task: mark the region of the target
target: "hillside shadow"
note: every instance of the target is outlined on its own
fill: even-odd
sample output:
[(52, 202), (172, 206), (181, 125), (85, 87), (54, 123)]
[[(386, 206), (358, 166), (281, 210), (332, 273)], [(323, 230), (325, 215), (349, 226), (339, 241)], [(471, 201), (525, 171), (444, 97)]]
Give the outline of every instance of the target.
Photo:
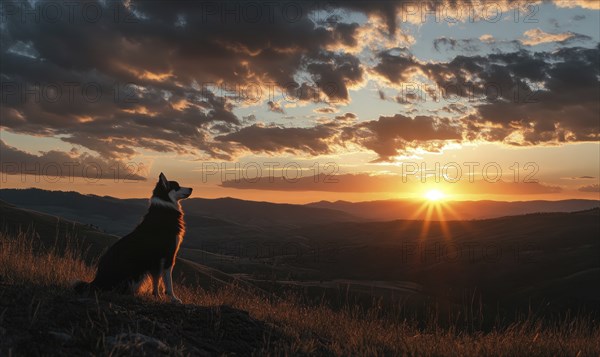
[(103, 354), (101, 355), (220, 355), (229, 354), (246, 355), (251, 351), (260, 352), (266, 349), (273, 350), (282, 338), (282, 334), (272, 326), (251, 317), (247, 312), (224, 305), (211, 307), (163, 303), (146, 298), (109, 294), (89, 297), (79, 296), (65, 289), (44, 287), (32, 285), (9, 285), (4, 282), (0, 296), (0, 309), (3, 313), (1, 326), (11, 331), (0, 331), (0, 354), (9, 353), (9, 349), (20, 355), (52, 355), (59, 349), (63, 355)]

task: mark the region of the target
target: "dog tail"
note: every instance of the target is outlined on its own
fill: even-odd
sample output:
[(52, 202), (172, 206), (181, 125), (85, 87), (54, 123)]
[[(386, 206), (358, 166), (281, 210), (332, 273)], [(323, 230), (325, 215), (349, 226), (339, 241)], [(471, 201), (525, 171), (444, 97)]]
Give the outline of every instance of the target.
[(80, 294), (84, 293), (89, 292), (91, 285), (90, 283), (83, 281), (76, 281), (72, 286), (76, 293)]

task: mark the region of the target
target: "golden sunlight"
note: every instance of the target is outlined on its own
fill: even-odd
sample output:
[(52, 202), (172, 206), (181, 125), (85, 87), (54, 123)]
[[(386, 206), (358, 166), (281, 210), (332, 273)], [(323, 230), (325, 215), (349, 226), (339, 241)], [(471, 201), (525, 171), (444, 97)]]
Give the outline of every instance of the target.
[(427, 200), (432, 201), (438, 201), (443, 200), (446, 196), (444, 193), (438, 190), (434, 189), (427, 191), (424, 196)]

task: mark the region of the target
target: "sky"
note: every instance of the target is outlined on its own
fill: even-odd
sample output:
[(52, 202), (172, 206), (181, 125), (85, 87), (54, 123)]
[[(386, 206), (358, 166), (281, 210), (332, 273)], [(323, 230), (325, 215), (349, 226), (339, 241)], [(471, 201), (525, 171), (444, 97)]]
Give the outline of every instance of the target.
[(35, 187), (121, 197), (148, 197), (160, 172), (194, 190), (194, 197), (230, 197), (277, 202), (303, 203), (321, 200), (360, 200), (421, 198), (435, 188), (449, 199), (464, 200), (600, 199), (600, 2), (594, 0), (516, 1), (416, 1), (273, 2), (105, 1), (3, 1), (0, 7), (0, 183), (3, 188)]

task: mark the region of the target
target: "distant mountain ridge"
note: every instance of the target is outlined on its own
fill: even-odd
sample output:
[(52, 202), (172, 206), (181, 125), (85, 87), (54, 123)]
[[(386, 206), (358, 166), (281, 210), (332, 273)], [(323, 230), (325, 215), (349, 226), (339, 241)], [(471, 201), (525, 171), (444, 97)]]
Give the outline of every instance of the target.
[[(18, 206), (49, 214), (58, 215), (69, 219), (94, 225), (112, 234), (126, 234), (138, 223), (148, 207), (148, 199), (120, 199), (108, 196), (85, 195), (75, 192), (51, 191), (32, 188), (30, 189), (0, 189), (0, 199)], [(341, 211), (310, 206), (241, 200), (229, 197), (214, 199), (197, 198), (193, 197), (182, 202), (188, 223), (200, 224), (204, 226), (225, 225), (264, 226), (302, 226), (308, 224), (320, 224), (350, 221), (361, 221), (362, 219)]]
[[(229, 197), (213, 199), (197, 198), (193, 197), (182, 202), (187, 218), (187, 223), (197, 227), (238, 227), (243, 226), (248, 228), (273, 227), (293, 227), (343, 222), (378, 221), (389, 221), (401, 219), (427, 219), (427, 202), (404, 200), (387, 200), (356, 202), (340, 201), (321, 201), (302, 205), (243, 200)], [(0, 189), (0, 199), (21, 207), (93, 225), (110, 234), (125, 234), (135, 227), (148, 208), (148, 199), (121, 199), (109, 196), (85, 195), (77, 192), (53, 191), (31, 188), (29, 189)], [(461, 220), (482, 219), (542, 212), (572, 212), (600, 207), (600, 200), (571, 199), (558, 201), (546, 201), (542, 200), (509, 202), (501, 201), (450, 201), (442, 204), (448, 209), (444, 209), (441, 216), (432, 210), (431, 220)]]
[[(562, 212), (571, 212), (592, 209), (600, 206), (599, 200), (574, 199), (568, 200), (552, 201), (539, 200), (531, 201), (516, 201), (512, 202), (483, 200), (484, 201), (449, 201), (440, 204), (444, 209), (441, 216), (433, 210), (430, 218), (434, 220), (461, 220), (484, 219), (533, 213)], [(321, 201), (307, 204), (306, 206), (339, 210), (367, 220), (388, 221), (402, 219), (425, 219), (427, 215), (427, 208), (428, 202), (401, 200), (380, 200), (378, 201), (352, 202), (344, 201)]]

